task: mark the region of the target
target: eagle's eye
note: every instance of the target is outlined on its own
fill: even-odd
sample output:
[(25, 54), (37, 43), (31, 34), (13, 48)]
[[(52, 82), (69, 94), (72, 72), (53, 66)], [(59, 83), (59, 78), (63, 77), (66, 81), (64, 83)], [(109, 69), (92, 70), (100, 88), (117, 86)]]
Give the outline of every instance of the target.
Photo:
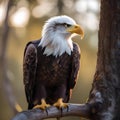
[(64, 27), (67, 28), (73, 25), (65, 23), (62, 25), (66, 26)]

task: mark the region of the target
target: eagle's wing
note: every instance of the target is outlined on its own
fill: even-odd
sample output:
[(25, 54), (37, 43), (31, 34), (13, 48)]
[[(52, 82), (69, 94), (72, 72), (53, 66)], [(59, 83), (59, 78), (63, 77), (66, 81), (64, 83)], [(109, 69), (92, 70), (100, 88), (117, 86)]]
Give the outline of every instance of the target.
[(28, 43), (26, 47), (24, 52), (23, 67), (23, 81), (25, 86), (25, 90), (27, 101), (29, 104), (32, 104), (33, 93), (35, 82), (36, 71), (37, 65), (37, 49), (34, 44), (30, 43)]
[(73, 89), (76, 83), (77, 78), (79, 69), (80, 67), (80, 49), (78, 45), (74, 43), (73, 46), (72, 59), (72, 69), (69, 83), (69, 89)]

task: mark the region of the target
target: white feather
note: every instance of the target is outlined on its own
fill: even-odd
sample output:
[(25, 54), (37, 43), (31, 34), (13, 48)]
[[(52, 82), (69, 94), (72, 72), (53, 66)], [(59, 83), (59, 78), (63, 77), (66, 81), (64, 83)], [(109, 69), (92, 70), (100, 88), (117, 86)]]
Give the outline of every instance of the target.
[(62, 54), (66, 52), (69, 55), (71, 55), (71, 51), (73, 51), (73, 45), (71, 37), (72, 34), (67, 32), (64, 27), (64, 25), (62, 28), (62, 26), (58, 28), (54, 29), (56, 28), (54, 28), (56, 24), (60, 24), (65, 23), (69, 24), (74, 25), (76, 24), (74, 20), (71, 18), (67, 16), (56, 16), (58, 17), (54, 17), (48, 20), (44, 26), (42, 32), (42, 38), (40, 44), (38, 45), (43, 47), (43, 48), (45, 47), (44, 55), (48, 55), (46, 56), (52, 55), (58, 57), (56, 56), (61, 56)]

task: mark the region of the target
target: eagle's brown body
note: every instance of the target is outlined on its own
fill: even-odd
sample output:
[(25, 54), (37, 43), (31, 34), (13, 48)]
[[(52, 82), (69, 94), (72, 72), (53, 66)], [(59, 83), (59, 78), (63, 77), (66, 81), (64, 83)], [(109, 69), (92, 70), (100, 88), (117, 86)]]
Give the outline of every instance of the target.
[(73, 89), (75, 85), (77, 76), (78, 75), (80, 59), (80, 53), (79, 48), (74, 42), (73, 45), (73, 50), (71, 53), (71, 55), (69, 55), (66, 53), (65, 53), (60, 56), (52, 56), (54, 55), (47, 56), (43, 54), (45, 49), (38, 45), (40, 41), (39, 39), (38, 41), (36, 41), (28, 43), (25, 49), (24, 58), (24, 70), (23, 68), (24, 75), (24, 79), (25, 89), (27, 100), (29, 105), (28, 108), (31, 109), (36, 105), (41, 103), (41, 99), (43, 98), (45, 99), (47, 103), (52, 104), (56, 102), (58, 98), (63, 98), (64, 103), (65, 102), (68, 102), (70, 95), (70, 89)]

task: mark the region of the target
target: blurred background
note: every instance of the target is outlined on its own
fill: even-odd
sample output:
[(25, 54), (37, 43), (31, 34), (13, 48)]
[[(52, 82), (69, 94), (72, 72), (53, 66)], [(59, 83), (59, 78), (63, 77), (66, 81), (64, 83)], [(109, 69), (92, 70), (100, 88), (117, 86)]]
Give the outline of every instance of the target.
[[(9, 82), (12, 88), (12, 92), (14, 96), (14, 99), (19, 103), (23, 110), (27, 110), (27, 104), (24, 91), (23, 78), (22, 70), (23, 68), (23, 55), (25, 46), (27, 42), (38, 39), (41, 37), (41, 33), (42, 27), (46, 20), (53, 16), (60, 15), (67, 15), (71, 17), (76, 20), (77, 23), (81, 25), (85, 32), (85, 36), (83, 40), (82, 39), (81, 41), (79, 36), (74, 37), (73, 40), (74, 41), (78, 43), (81, 49), (82, 56), (81, 57), (81, 66), (77, 84), (73, 92), (72, 98), (69, 102), (76, 103), (85, 103), (87, 99), (92, 85), (92, 81), (94, 76), (96, 64), (97, 56), (98, 33), (99, 25), (100, 4), (100, 0), (10, 0), (12, 1), (10, 6), (9, 9), (8, 8), (8, 0), (0, 0), (0, 52), (2, 51), (1, 49), (3, 46), (3, 35), (5, 31), (4, 29), (5, 23), (7, 23), (9, 30), (8, 35), (8, 39), (6, 45), (6, 55), (7, 63), (5, 64), (7, 69), (7, 75), (9, 79)], [(8, 94), (6, 94), (5, 89), (3, 84), (4, 82), (1, 76), (0, 79), (0, 120), (10, 120), (14, 115), (8, 101)], [(69, 117), (65, 118), (61, 118), (67, 120), (72, 120), (73, 118), (76, 120), (80, 120), (78, 117)], [(5, 22), (6, 14), (8, 9), (8, 13), (7, 22)], [(82, 118), (80, 119), (82, 120), (84, 119)], [(9, 87), (8, 90), (9, 92)]]

